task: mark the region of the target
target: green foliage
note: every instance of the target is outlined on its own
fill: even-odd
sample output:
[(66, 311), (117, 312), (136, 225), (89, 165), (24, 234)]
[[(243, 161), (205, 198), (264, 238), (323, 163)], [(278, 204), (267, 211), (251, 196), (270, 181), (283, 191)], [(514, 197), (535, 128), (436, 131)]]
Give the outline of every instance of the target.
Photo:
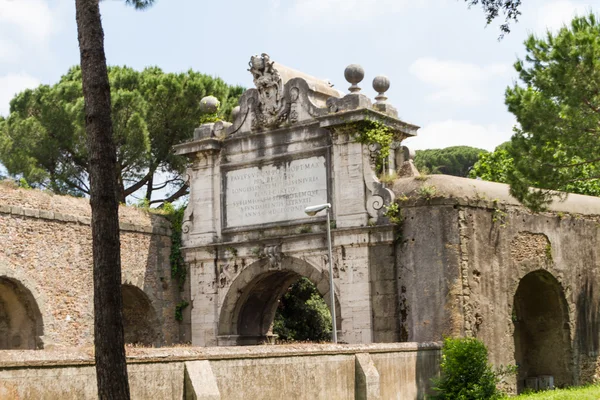
[[(109, 67), (114, 138), (117, 146), (117, 168), (119, 183), (119, 201), (125, 203), (128, 196), (141, 189), (151, 204), (175, 200), (187, 193), (182, 176), (186, 160), (173, 154), (172, 145), (191, 139), (194, 129), (201, 120), (200, 99), (210, 93), (220, 100), (221, 106), (219, 118), (228, 118), (244, 88), (229, 86), (219, 79), (192, 71), (177, 74), (164, 72), (156, 67), (147, 68), (140, 72), (127, 67)], [(42, 85), (37, 88), (19, 93), (11, 100), (9, 118), (0, 119), (0, 160), (5, 166), (9, 174), (23, 176), (32, 186), (47, 188), (58, 194), (89, 195), (88, 156), (85, 140), (84, 107), (80, 67), (72, 67), (54, 86)], [(161, 189), (169, 190), (166, 199), (154, 199), (152, 194)]]
[(508, 151), (511, 141), (502, 144), (497, 147), (494, 152), (488, 153), (480, 153), (477, 161), (470, 171), (468, 176), (472, 178), (479, 178), (488, 181), (507, 183), (509, 171), (513, 170), (513, 160)]
[(504, 15), (505, 19), (504, 23), (500, 26), (501, 36), (510, 32), (510, 22), (516, 22), (521, 14), (519, 9), (521, 6), (521, 0), (465, 0), (470, 6), (477, 5), (481, 5), (486, 17), (487, 23), (488, 24), (492, 23), (501, 13)]
[(171, 277), (177, 280), (180, 290), (183, 288), (187, 274), (187, 268), (184, 261), (181, 249), (182, 245), (182, 227), (184, 214), (186, 205), (175, 207), (170, 203), (163, 203), (162, 211), (171, 224), (171, 251), (170, 255), (171, 273)]
[(278, 335), (280, 339), (287, 341), (330, 341), (332, 331), (331, 312), (313, 284), (306, 278), (301, 278), (288, 289), (281, 299), (274, 321), (273, 332)]
[(557, 389), (550, 391), (545, 391), (534, 393), (525, 393), (510, 399), (519, 400), (597, 400), (600, 396), (600, 385), (588, 385), (590, 386), (574, 387), (563, 389)]
[(470, 170), (476, 162), (481, 154), (487, 154), (486, 150), (465, 146), (455, 146), (447, 148), (439, 149), (417, 150), (415, 156), (415, 165), (419, 171), (432, 174), (443, 174), (463, 177), (467, 177)]
[(376, 145), (378, 149), (377, 165), (376, 167), (378, 172), (382, 171), (385, 163), (390, 153), (390, 148), (392, 144), (394, 136), (390, 128), (380, 122), (371, 120), (364, 120), (366, 121), (361, 121), (354, 124), (353, 129), (356, 129), (357, 135), (356, 140), (360, 143), (371, 145)]
[(437, 195), (437, 190), (435, 186), (426, 184), (421, 185), (417, 190), (418, 195), (423, 198), (427, 200), (430, 200)]
[(32, 189), (32, 188), (26, 180), (25, 178), (21, 177), (19, 180), (18, 185), (20, 188), (27, 189)]
[(183, 300), (176, 305), (175, 315), (175, 319), (178, 321), (182, 321), (183, 319), (183, 311), (189, 304), (187, 301)]
[(387, 206), (384, 214), (389, 220), (392, 224), (401, 224), (403, 221), (403, 216), (402, 211), (399, 206), (398, 203), (394, 202)]
[(442, 349), (441, 376), (433, 381), (436, 393), (435, 399), (466, 400), (500, 399), (503, 394), (496, 388), (499, 378), (488, 363), (488, 353), (484, 344), (476, 338), (446, 338)]
[[(510, 186), (511, 194), (533, 210), (545, 209), (555, 195), (551, 190), (567, 191), (600, 196), (600, 85), (600, 25), (594, 14), (587, 16), (574, 18), (569, 27), (564, 27), (556, 34), (549, 32), (542, 38), (531, 35), (525, 42), (527, 56), (514, 64), (522, 83), (506, 89), (505, 100), (509, 110), (515, 115), (520, 127), (515, 128), (515, 132), (507, 149), (514, 166), (507, 171), (506, 179)], [(530, 189), (531, 185), (539, 189)]]

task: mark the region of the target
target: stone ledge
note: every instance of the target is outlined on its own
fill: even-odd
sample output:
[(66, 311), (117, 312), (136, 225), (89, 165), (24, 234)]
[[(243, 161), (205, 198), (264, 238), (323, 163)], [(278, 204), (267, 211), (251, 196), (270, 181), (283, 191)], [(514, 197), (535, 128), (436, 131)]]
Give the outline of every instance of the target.
[[(86, 216), (79, 216), (51, 211), (5, 205), (0, 204), (0, 214), (6, 214), (21, 217), (40, 219), (69, 223), (76, 223), (87, 226), (91, 225), (91, 218)], [(150, 234), (155, 234), (165, 236), (171, 236), (172, 232), (168, 222), (158, 222), (158, 217), (150, 217), (158, 223), (151, 225), (138, 225), (127, 222), (120, 222), (120, 230), (126, 232), (136, 232)]]
[[(176, 362), (200, 360), (252, 359), (298, 356), (331, 355), (353, 355), (359, 353), (381, 353), (427, 351), (440, 351), (442, 344), (438, 342), (406, 342), (402, 343), (351, 344), (306, 344), (284, 345), (246, 346), (222, 347), (184, 347), (162, 348), (127, 348), (127, 360), (129, 364), (166, 362)], [(27, 351), (19, 350), (1, 350), (0, 355), (0, 369), (9, 368), (22, 368), (60, 366), (73, 366), (94, 365), (94, 360), (92, 350), (66, 350), (62, 351), (46, 350)]]

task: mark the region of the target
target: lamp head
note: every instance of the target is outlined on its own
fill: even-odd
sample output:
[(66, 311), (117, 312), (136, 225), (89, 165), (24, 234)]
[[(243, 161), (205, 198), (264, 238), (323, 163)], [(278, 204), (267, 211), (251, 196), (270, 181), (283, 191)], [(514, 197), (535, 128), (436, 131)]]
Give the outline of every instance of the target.
[(328, 203), (324, 204), (306, 207), (304, 211), (307, 215), (312, 216), (316, 215), (319, 212), (325, 209), (329, 209), (331, 208), (331, 204)]

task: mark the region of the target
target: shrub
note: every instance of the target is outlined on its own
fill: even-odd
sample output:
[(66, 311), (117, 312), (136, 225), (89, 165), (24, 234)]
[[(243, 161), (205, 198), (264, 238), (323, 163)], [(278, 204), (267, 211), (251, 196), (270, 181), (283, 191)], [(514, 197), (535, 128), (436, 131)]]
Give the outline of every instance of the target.
[(438, 394), (432, 398), (439, 399), (466, 400), (497, 399), (502, 398), (502, 393), (495, 387), (499, 380), (498, 374), (494, 372), (488, 362), (488, 353), (484, 344), (476, 338), (446, 338), (442, 349), (441, 376), (433, 381), (434, 389)]
[(288, 290), (282, 297), (274, 320), (273, 333), (277, 334), (282, 341), (311, 341), (316, 342), (329, 341), (331, 337), (332, 326), (330, 310), (316, 288), (311, 281), (303, 277), (291, 286)]

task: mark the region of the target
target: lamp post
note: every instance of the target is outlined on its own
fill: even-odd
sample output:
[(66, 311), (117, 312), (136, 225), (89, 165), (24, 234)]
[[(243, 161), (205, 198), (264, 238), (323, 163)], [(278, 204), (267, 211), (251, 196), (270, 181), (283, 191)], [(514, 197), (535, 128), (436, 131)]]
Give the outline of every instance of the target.
[(326, 209), (327, 219), (327, 235), (328, 241), (329, 263), (329, 273), (330, 293), (332, 324), (332, 342), (337, 344), (337, 329), (335, 307), (335, 299), (333, 278), (332, 249), (331, 239), (330, 220), (330, 214), (331, 206), (330, 202), (325, 204), (310, 206), (305, 208), (305, 213), (310, 216), (315, 216), (319, 212)]

